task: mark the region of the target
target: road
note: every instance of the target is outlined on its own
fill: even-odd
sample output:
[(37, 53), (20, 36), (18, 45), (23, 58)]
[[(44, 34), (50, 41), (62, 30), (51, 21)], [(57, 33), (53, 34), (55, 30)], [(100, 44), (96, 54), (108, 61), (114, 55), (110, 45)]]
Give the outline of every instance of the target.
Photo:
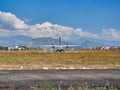
[(89, 69), (82, 69), (76, 70), (76, 69), (74, 70), (1, 70), (0, 73), (0, 88), (13, 86), (16, 87), (30, 87), (28, 86), (36, 87), (55, 86), (61, 85), (62, 86), (70, 86), (71, 84), (77, 86), (84, 84), (86, 81), (88, 85), (93, 86), (91, 85), (101, 86), (105, 85), (105, 82), (108, 81), (111, 85), (115, 85), (119, 87), (120, 87), (120, 69)]

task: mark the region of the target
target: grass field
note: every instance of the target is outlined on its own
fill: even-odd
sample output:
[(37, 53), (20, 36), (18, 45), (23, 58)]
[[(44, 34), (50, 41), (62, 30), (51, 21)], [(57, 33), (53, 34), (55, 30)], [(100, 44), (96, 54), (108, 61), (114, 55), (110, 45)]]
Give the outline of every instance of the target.
[(39, 51), (0, 51), (0, 69), (42, 69), (43, 67), (47, 67), (51, 69), (58, 68), (63, 68), (61, 67), (70, 68), (70, 67), (79, 68), (85, 67), (92, 68), (120, 68), (120, 50), (113, 50), (109, 51), (101, 50), (80, 51), (72, 52), (64, 52), (60, 53), (52, 52), (45, 52), (41, 51), (37, 50)]
[(20, 88), (16, 89), (16, 88), (12, 86), (8, 88), (3, 89), (5, 88), (1, 89), (0, 90), (118, 90), (120, 89), (116, 86), (110, 85), (109, 82), (106, 82), (104, 86), (91, 86), (91, 87), (86, 83), (79, 86), (73, 86), (71, 85), (66, 87), (62, 87), (60, 84), (56, 87), (46, 86), (48, 87), (31, 87), (33, 88), (28, 87), (24, 88), (26, 87), (23, 88)]

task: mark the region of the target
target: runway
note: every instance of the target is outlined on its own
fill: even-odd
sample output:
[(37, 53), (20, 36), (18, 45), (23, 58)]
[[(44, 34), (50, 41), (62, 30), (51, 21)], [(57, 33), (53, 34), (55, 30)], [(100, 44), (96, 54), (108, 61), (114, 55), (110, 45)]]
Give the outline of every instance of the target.
[(30, 87), (28, 86), (37, 87), (54, 86), (59, 86), (57, 85), (66, 86), (70, 86), (72, 84), (74, 86), (79, 86), (85, 83), (86, 83), (90, 86), (94, 85), (97, 86), (101, 86), (105, 85), (106, 81), (109, 82), (110, 85), (112, 85), (116, 86), (120, 88), (120, 69), (89, 69), (80, 69), (70, 70), (66, 69), (64, 70), (1, 70), (0, 73), (0, 88), (6, 88), (11, 86), (18, 87)]

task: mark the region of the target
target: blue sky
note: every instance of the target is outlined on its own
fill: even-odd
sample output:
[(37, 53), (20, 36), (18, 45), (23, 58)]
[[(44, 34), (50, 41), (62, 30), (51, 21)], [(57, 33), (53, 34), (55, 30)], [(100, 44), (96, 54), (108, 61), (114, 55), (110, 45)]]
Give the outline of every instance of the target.
[[(20, 34), (30, 36), (36, 38), (41, 35), (41, 37), (46, 35), (56, 37), (61, 35), (62, 36), (66, 36), (66, 38), (64, 39), (71, 38), (91, 38), (109, 40), (115, 41), (119, 41), (120, 43), (120, 0), (0, 0), (0, 16), (1, 14), (0, 21), (0, 29), (2, 33), (0, 36), (10, 36), (12, 32), (14, 36), (13, 31), (11, 32), (10, 33), (11, 28), (15, 28), (14, 33), (18, 33), (14, 35), (19, 35)], [(30, 28), (35, 29), (35, 31), (29, 30)], [(24, 32), (19, 30), (24, 28)], [(52, 27), (52, 28), (49, 27), (53, 26)], [(25, 30), (29, 29), (28, 30), (28, 31)], [(29, 33), (29, 35), (26, 34)], [(57, 30), (59, 31), (54, 31)], [(62, 34), (60, 33), (63, 32)]]
[(120, 29), (120, 0), (0, 0), (0, 11), (3, 11), (10, 12), (14, 14), (19, 18), (21, 19), (25, 18), (30, 19), (30, 22), (27, 23), (30, 24), (42, 23), (46, 21), (53, 23), (62, 25), (66, 26), (70, 26), (74, 28), (82, 28), (86, 31), (92, 32), (95, 33), (99, 33), (101, 29), (106, 28), (111, 28)]

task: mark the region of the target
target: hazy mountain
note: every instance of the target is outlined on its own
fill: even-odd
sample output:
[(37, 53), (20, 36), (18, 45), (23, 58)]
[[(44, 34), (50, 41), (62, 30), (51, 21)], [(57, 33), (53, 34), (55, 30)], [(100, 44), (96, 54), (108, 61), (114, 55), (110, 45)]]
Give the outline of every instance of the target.
[[(41, 37), (43, 38), (39, 38), (33, 39), (25, 42), (23, 43), (27, 46), (38, 47), (42, 45), (59, 45), (59, 40), (58, 39), (54, 39), (50, 37)], [(62, 39), (61, 44), (64, 45), (75, 44), (67, 41), (63, 41)]]
[(32, 39), (31, 37), (25, 36), (19, 35), (21, 36), (17, 36), (7, 37), (0, 37), (0, 46), (8, 46), (19, 45), (23, 45), (24, 42)]
[(84, 48), (94, 48), (103, 46), (107, 46), (106, 45), (98, 42), (90, 41), (86, 41), (80, 44), (80, 46)]
[[(26, 36), (24, 36), (20, 35), (20, 36), (4, 37), (0, 37), (0, 46), (8, 46), (19, 45), (23, 45), (33, 47), (40, 47), (42, 45), (57, 45), (59, 44), (59, 40), (57, 39), (52, 38), (50, 37), (34, 38), (34, 39), (30, 37)], [(104, 46), (108, 46), (108, 45), (113, 46), (115, 45), (110, 45), (111, 41), (98, 40), (87, 38), (82, 38), (78, 40), (64, 41), (64, 40), (63, 38), (61, 44), (66, 45), (80, 45), (78, 46), (76, 47), (78, 48), (94, 48)], [(120, 44), (120, 42), (114, 42), (116, 41), (112, 42), (113, 43), (114, 43), (119, 46)]]

